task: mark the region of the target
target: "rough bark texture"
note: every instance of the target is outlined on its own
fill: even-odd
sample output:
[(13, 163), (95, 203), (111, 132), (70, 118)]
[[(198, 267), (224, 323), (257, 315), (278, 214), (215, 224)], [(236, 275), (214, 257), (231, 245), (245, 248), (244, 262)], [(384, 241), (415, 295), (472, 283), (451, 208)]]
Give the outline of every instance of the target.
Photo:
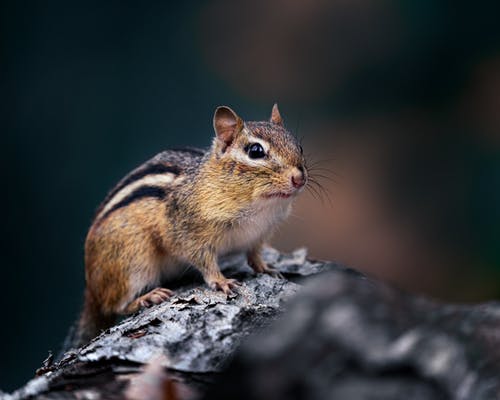
[(222, 399), (461, 399), (500, 399), (500, 305), (495, 303), (470, 306), (441, 304), (406, 294), (333, 263), (306, 260), (306, 251), (299, 250), (290, 255), (283, 255), (269, 248), (264, 257), (285, 275), (285, 280), (264, 275), (254, 276), (240, 255), (225, 261), (225, 276), (237, 278), (244, 283), (239, 296), (232, 298), (209, 290), (197, 280), (193, 285), (192, 278), (185, 279), (170, 300), (129, 318), (101, 335), (85, 347), (67, 353), (59, 363), (45, 365), (39, 372), (39, 376), (11, 395), (0, 395), (2, 399), (14, 400), (35, 397), (42, 399)]
[(364, 399), (377, 400), (406, 399), (440, 399), (475, 400), (500, 398), (500, 307), (498, 303), (481, 304), (473, 306), (442, 304), (406, 294), (380, 283), (347, 275), (338, 271), (324, 274), (309, 281), (300, 296), (291, 301), (281, 320), (263, 333), (253, 337), (242, 346), (223, 379), (209, 390), (207, 398), (270, 399)]

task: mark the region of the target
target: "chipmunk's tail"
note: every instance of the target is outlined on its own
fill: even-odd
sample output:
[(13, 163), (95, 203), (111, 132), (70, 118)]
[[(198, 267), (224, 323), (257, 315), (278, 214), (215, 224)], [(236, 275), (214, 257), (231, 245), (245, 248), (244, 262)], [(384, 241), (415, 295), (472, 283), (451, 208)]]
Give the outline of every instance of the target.
[(102, 314), (100, 310), (91, 299), (86, 292), (84, 306), (80, 316), (70, 327), (57, 358), (58, 360), (62, 359), (64, 353), (72, 349), (76, 349), (86, 344), (98, 335), (104, 330), (113, 325), (115, 321), (115, 316), (107, 316)]

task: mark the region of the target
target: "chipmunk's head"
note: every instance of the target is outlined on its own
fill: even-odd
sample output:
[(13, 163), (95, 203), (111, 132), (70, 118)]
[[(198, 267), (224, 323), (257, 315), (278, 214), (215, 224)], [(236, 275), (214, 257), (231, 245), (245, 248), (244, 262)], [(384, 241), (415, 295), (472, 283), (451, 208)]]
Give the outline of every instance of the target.
[(214, 142), (214, 151), (218, 161), (221, 165), (228, 179), (233, 179), (237, 185), (244, 186), (251, 194), (252, 200), (283, 199), (291, 198), (303, 190), (307, 182), (308, 177), (302, 148), (298, 140), (285, 129), (277, 104), (274, 104), (269, 121), (245, 122), (230, 108), (223, 106), (216, 109), (213, 122), (216, 135)]

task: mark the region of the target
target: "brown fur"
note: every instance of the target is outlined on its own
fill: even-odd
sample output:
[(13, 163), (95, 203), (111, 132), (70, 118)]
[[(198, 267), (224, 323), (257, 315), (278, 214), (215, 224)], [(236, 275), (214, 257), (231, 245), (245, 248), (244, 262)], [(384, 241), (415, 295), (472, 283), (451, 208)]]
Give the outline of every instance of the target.
[[(221, 254), (233, 251), (245, 251), (250, 265), (256, 272), (278, 274), (264, 263), (260, 254), (263, 243), (277, 224), (286, 217), (293, 197), (300, 191), (291, 187), (290, 178), (304, 170), (304, 161), (299, 144), (284, 128), (276, 105), (272, 113), (273, 122), (243, 122), (231, 109), (224, 107), (217, 109), (214, 119), (216, 134), (212, 148), (203, 155), (197, 151), (169, 151), (161, 153), (135, 170), (121, 181), (100, 207), (88, 233), (85, 246), (86, 284), (84, 309), (79, 323), (77, 344), (83, 344), (112, 323), (117, 316), (134, 312), (143, 306), (162, 301), (169, 294), (167, 289), (156, 289), (164, 276), (174, 271), (177, 266), (191, 264), (197, 268), (211, 287), (228, 293), (237, 286), (237, 282), (225, 278), (218, 267), (217, 258)], [(254, 140), (262, 140), (270, 148), (265, 160), (250, 160), (243, 149)], [(162, 174), (143, 175), (149, 171), (161, 170), (163, 166), (176, 167)], [(144, 182), (154, 189), (152, 193), (135, 191)]]

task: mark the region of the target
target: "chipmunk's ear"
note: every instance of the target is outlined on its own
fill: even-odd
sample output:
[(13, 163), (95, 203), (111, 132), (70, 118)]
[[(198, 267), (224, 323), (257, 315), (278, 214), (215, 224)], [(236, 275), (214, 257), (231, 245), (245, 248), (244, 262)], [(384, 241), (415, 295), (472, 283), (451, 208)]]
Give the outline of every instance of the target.
[(224, 143), (225, 147), (230, 146), (236, 136), (242, 129), (244, 124), (242, 119), (230, 108), (226, 106), (219, 106), (215, 111), (213, 122), (214, 129), (218, 139)]
[(270, 122), (283, 126), (283, 120), (280, 114), (277, 103), (276, 102), (273, 106), (271, 115), (270, 120)]

